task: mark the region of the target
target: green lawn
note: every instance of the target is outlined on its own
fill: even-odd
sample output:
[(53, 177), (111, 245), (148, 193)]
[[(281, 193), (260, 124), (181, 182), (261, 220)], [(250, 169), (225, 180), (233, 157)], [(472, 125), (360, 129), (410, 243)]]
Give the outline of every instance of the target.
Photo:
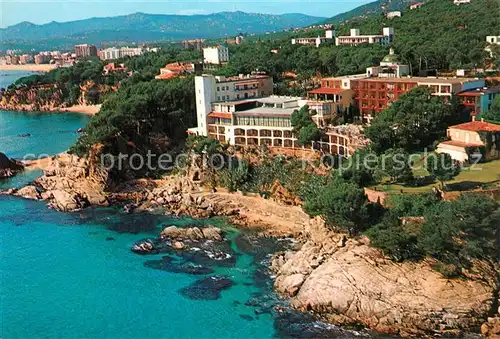
[[(471, 188), (479, 185), (485, 188), (489, 188), (498, 187), (500, 184), (500, 160), (496, 160), (487, 163), (474, 165), (470, 167), (463, 168), (460, 174), (453, 180), (445, 183), (453, 190), (454, 186), (458, 189), (457, 184), (463, 186), (469, 184)], [(438, 182), (426, 186), (416, 187), (407, 187), (402, 185), (396, 184), (383, 183), (372, 187), (378, 191), (393, 193), (422, 193), (431, 191), (433, 187), (439, 188), (440, 184)], [(416, 165), (413, 171), (415, 176), (427, 176), (430, 174), (420, 165), (423, 164), (423, 159), (415, 163)]]

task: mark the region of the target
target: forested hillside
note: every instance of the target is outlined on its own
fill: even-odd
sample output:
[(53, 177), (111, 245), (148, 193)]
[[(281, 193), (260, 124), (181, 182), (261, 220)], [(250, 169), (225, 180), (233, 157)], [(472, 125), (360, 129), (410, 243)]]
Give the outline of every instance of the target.
[(88, 43), (99, 44), (103, 42), (139, 43), (144, 42), (198, 38), (214, 38), (235, 35), (241, 33), (263, 33), (293, 27), (304, 27), (321, 21), (325, 19), (301, 14), (284, 14), (280, 15), (237, 12), (224, 12), (205, 15), (171, 15), (138, 13), (122, 16), (99, 18), (94, 18), (60, 23), (56, 22), (40, 25), (25, 22), (0, 30), (2, 44), (8, 48), (32, 47), (37, 49), (42, 45), (50, 49), (72, 46), (83, 41)]
[(327, 23), (339, 23), (344, 21), (358, 18), (362, 18), (379, 15), (386, 12), (391, 11), (400, 11), (405, 10), (409, 8), (410, 4), (416, 2), (412, 0), (379, 0), (357, 7), (350, 11), (343, 13), (337, 15), (325, 21)]
[[(490, 65), (489, 54), (483, 50), (486, 46), (486, 36), (498, 34), (500, 6), (497, 0), (473, 0), (471, 4), (457, 6), (450, 0), (429, 0), (418, 9), (405, 11), (401, 18), (387, 19), (382, 16), (355, 20), (336, 26), (336, 35), (349, 35), (349, 28), (360, 28), (362, 34), (380, 34), (383, 27), (390, 26), (395, 28), (395, 40), (392, 46), (405, 62), (411, 65), (412, 72), (417, 75), (420, 70), (431, 69), (445, 71), (460, 68), (483, 68)], [(367, 66), (377, 65), (382, 57), (387, 54), (389, 48), (376, 45), (368, 45), (353, 47), (335, 46), (333, 41), (322, 45), (318, 48), (291, 44), (289, 38), (261, 41), (230, 48), (231, 58), (227, 72), (239, 73), (257, 69), (269, 72), (275, 76), (285, 71), (293, 71), (305, 77), (318, 73), (325, 75), (337, 75), (363, 73)], [(313, 36), (323, 35), (324, 31), (318, 30), (300, 34), (302, 36)], [(500, 57), (493, 61), (500, 67)], [(271, 53), (273, 49), (279, 50), (278, 54)]]

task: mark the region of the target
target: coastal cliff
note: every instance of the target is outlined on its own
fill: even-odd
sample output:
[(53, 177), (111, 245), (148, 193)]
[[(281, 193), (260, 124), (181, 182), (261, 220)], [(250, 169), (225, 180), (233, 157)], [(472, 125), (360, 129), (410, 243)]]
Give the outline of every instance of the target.
[[(414, 335), (444, 334), (458, 336), (466, 332), (478, 332), (481, 325), (489, 320), (490, 327), (494, 328), (495, 318), (487, 318), (489, 314), (496, 312), (499, 285), (498, 268), (483, 262), (477, 262), (469, 272), (464, 272), (465, 279), (447, 279), (431, 268), (432, 262), (428, 260), (420, 263), (395, 263), (389, 260), (378, 250), (370, 246), (368, 238), (348, 239), (345, 235), (334, 233), (328, 229), (319, 217), (310, 222), (306, 230), (308, 239), (299, 251), (277, 254), (272, 263), (272, 268), (276, 274), (275, 288), (280, 293), (291, 298), (292, 305), (300, 310), (313, 312), (327, 321), (337, 324), (359, 323), (380, 332)], [(487, 325), (482, 326), (483, 333), (487, 334)], [(491, 330), (489, 334), (493, 337), (496, 330)]]
[[(88, 100), (88, 93), (91, 92), (98, 96), (104, 95), (117, 89), (113, 87), (105, 85), (98, 85), (91, 81), (86, 81), (79, 86), (78, 97), (72, 104), (68, 103), (67, 92), (57, 84), (45, 84), (28, 87), (10, 88), (2, 92), (0, 96), (0, 110), (17, 111), (40, 111), (44, 112), (59, 111), (65, 111), (70, 110), (73, 106), (82, 107), (85, 114), (85, 107), (93, 107), (95, 103)], [(96, 113), (92, 110), (91, 112)]]
[(331, 231), (320, 218), (311, 219), (297, 206), (284, 205), (278, 201), (264, 199), (257, 195), (246, 195), (228, 192), (221, 189), (208, 191), (201, 183), (184, 176), (169, 176), (159, 180), (146, 179), (132, 180), (119, 184), (110, 182), (109, 173), (96, 166), (99, 152), (99, 148), (94, 148), (88, 160), (70, 156), (52, 159), (41, 178), (32, 186), (10, 193), (28, 198), (47, 200), (52, 207), (62, 211), (76, 210), (91, 205), (121, 204), (128, 211), (149, 211), (159, 209), (164, 213), (179, 216), (184, 215), (199, 218), (226, 216), (232, 224), (259, 230), (262, 236), (291, 237), (303, 243), (299, 250), (276, 254), (271, 263), (271, 270), (276, 274), (275, 289), (290, 300), (292, 306), (299, 310), (312, 313), (320, 319), (335, 324), (360, 324), (380, 332), (407, 335), (445, 335), (459, 336), (465, 333), (482, 331), (493, 339), (498, 331), (498, 318), (487, 318), (497, 312), (499, 279), (497, 267), (485, 262), (478, 261), (458, 279), (447, 279), (432, 268), (433, 261), (396, 263), (385, 257), (382, 252), (372, 247), (366, 237), (350, 238), (345, 235)]

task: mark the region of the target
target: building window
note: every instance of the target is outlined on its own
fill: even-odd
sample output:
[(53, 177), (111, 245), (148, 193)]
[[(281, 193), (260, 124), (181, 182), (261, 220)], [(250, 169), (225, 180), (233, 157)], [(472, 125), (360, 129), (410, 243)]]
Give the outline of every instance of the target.
[(220, 87), (217, 87), (217, 91), (220, 91)]
[(219, 102), (221, 100), (220, 96), (218, 96), (217, 99)]

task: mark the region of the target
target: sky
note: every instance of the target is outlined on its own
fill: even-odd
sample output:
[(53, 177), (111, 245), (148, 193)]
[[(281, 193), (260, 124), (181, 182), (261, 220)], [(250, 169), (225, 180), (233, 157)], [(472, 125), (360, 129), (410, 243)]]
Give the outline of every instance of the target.
[(246, 12), (279, 14), (286, 13), (302, 13), (315, 16), (330, 17), (349, 10), (374, 0), (314, 0), (310, 1), (304, 0), (230, 0), (150, 0), (144, 1), (134, 0), (77, 0), (0, 0), (0, 27), (4, 28), (24, 21), (28, 21), (37, 24), (47, 23), (53, 21), (63, 22), (96, 17), (103, 17), (123, 15), (139, 12), (158, 14), (182, 14), (186, 15), (197, 14), (207, 14), (216, 12), (241, 10)]

